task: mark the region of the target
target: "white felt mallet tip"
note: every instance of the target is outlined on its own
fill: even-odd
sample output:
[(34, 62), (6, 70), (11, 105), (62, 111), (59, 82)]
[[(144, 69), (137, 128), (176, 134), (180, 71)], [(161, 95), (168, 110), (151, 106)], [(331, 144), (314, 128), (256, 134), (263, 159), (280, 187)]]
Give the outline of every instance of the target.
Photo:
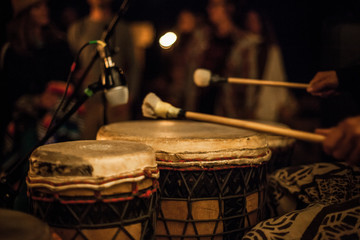
[(200, 69), (202, 68), (195, 70), (193, 77), (195, 84), (200, 87), (205, 87), (209, 86), (211, 78), (211, 71), (210, 71), (206, 69)]
[(153, 118), (155, 119), (160, 117), (163, 118), (178, 118), (180, 113), (181, 109), (175, 107), (168, 103), (162, 101), (156, 94), (152, 93), (148, 93), (144, 99), (143, 101), (142, 108), (142, 112), (144, 117)]

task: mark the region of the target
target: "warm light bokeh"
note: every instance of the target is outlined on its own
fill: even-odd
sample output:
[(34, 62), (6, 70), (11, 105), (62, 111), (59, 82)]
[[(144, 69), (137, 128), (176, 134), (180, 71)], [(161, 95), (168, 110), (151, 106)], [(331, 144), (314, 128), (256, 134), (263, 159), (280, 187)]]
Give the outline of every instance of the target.
[(159, 45), (160, 43), (161, 48), (165, 49), (169, 49), (176, 41), (177, 39), (177, 35), (173, 32), (168, 32), (166, 33), (162, 36), (161, 36), (159, 40)]

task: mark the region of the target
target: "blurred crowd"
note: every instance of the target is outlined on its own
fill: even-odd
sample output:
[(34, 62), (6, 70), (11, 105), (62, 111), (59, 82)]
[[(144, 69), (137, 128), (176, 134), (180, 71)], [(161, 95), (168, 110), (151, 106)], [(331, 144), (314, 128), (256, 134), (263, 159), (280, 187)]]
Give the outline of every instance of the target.
[[(200, 12), (190, 8), (179, 9), (175, 23), (167, 30), (175, 33), (178, 39), (166, 49), (159, 48), (158, 39), (165, 31), (157, 28), (151, 21), (130, 21), (121, 17), (110, 34), (107, 42), (115, 64), (123, 70), (129, 87), (129, 100), (127, 104), (113, 107), (106, 104), (103, 93), (99, 93), (89, 99), (48, 142), (54, 142), (83, 139), (95, 139), (97, 130), (104, 124), (120, 121), (142, 119), (141, 106), (144, 96), (151, 91), (167, 102), (186, 110), (219, 115), (227, 117), (284, 123), (299, 129), (313, 131), (315, 127), (334, 124), (344, 117), (355, 114), (356, 106), (347, 105), (342, 114), (322, 122), (319, 117), (320, 101), (307, 98), (303, 98), (304, 94), (290, 89), (259, 86), (223, 84), (203, 88), (196, 86), (193, 80), (193, 74), (196, 69), (203, 68), (221, 76), (281, 81), (289, 81), (287, 70), (284, 63), (283, 52), (271, 19), (264, 9), (240, 1), (222, 0), (208, 0), (204, 9)], [(1, 52), (1, 74), (3, 115), (1, 123), (1, 142), (2, 164), (13, 161), (30, 150), (57, 120), (52, 118), (66, 91), (69, 96), (79, 94), (92, 83), (102, 80), (103, 62), (96, 58), (97, 49), (95, 45), (87, 47), (80, 51), (85, 44), (92, 40), (100, 40), (118, 12), (121, 2), (109, 0), (88, 0), (82, 5), (69, 0), (54, 14), (55, 5), (53, 1), (37, 0), (11, 0), (12, 13), (6, 25), (6, 36), (3, 40)], [(66, 83), (72, 70), (71, 83), (68, 89)], [(76, 69), (72, 69), (72, 64), (77, 58)], [(310, 121), (303, 119), (304, 114), (308, 114)], [(312, 149), (317, 158), (319, 149)], [(59, 118), (65, 113), (60, 111)], [(53, 22), (54, 15), (58, 21)]]

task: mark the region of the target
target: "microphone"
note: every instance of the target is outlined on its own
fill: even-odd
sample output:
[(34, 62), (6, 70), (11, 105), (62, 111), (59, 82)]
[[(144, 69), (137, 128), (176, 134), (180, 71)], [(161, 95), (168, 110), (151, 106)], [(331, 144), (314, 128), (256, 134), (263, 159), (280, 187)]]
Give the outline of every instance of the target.
[(104, 70), (101, 76), (101, 82), (104, 88), (105, 95), (108, 102), (110, 106), (114, 106), (126, 104), (128, 101), (129, 96), (129, 92), (124, 74), (122, 69), (116, 67), (111, 57), (110, 52), (106, 44), (100, 44), (98, 48), (99, 53), (104, 62)]
[(278, 81), (260, 80), (243, 78), (231, 78), (221, 77), (218, 75), (212, 74), (210, 70), (200, 68), (196, 70), (195, 71), (193, 76), (195, 84), (200, 87), (206, 87), (212, 84), (227, 82), (228, 83), (242, 84), (255, 85), (259, 85), (275, 87), (279, 87), (300, 88), (304, 88), (304, 89), (308, 88), (309, 84), (288, 82)]

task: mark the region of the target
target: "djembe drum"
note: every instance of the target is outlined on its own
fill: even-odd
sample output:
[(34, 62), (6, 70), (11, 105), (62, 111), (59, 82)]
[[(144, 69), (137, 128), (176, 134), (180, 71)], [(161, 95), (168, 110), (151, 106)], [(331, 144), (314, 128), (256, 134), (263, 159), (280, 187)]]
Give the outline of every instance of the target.
[(98, 140), (109, 140), (119, 139), (140, 142), (150, 145), (156, 151), (156, 158), (160, 172), (160, 201), (157, 220), (156, 231), (156, 239), (240, 239), (244, 233), (263, 218), (264, 196), (266, 181), (266, 165), (271, 155), (264, 136), (250, 131), (215, 124), (190, 121), (147, 120), (115, 123), (101, 127), (97, 135)]
[(27, 181), (33, 214), (49, 224), (52, 229), (64, 240), (69, 239), (150, 239), (154, 236), (155, 218), (155, 207), (157, 200), (158, 181), (159, 171), (156, 164), (154, 150), (145, 144), (123, 141), (103, 141), (90, 140), (86, 141), (76, 141), (50, 144), (39, 147), (31, 154), (29, 171)]

